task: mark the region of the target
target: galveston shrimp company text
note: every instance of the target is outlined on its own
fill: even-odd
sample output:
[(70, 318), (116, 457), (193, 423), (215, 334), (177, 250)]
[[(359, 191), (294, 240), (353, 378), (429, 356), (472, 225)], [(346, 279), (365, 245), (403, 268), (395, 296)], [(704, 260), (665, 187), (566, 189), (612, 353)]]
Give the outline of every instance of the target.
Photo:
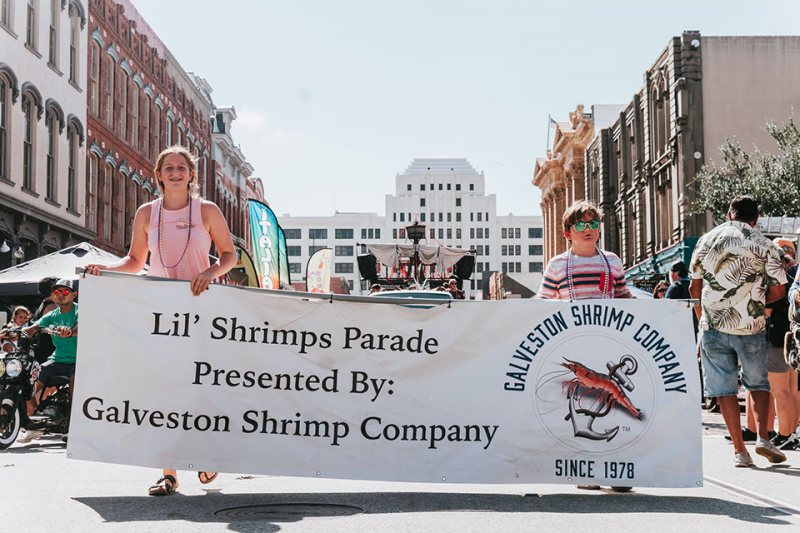
[(687, 393), (686, 377), (677, 356), (670, 344), (651, 323), (637, 321), (635, 316), (629, 312), (617, 309), (613, 305), (601, 304), (574, 304), (569, 309), (568, 318), (560, 311), (546, 318), (534, 326), (516, 348), (507, 367), (503, 387), (505, 391), (523, 392), (526, 387), (527, 376), (534, 359), (545, 345), (567, 330), (587, 327), (607, 329), (629, 337), (635, 343), (642, 358), (650, 358), (658, 369), (665, 392)]

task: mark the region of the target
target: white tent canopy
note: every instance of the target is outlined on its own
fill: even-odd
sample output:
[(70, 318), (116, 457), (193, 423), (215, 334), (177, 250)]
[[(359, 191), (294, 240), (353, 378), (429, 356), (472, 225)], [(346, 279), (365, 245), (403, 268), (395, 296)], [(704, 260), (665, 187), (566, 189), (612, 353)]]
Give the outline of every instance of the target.
[[(420, 263), (424, 265), (436, 265), (437, 270), (443, 271), (453, 267), (462, 257), (469, 254), (469, 250), (444, 246), (418, 245), (419, 253)], [(384, 265), (392, 267), (398, 267), (401, 262), (401, 258), (412, 258), (414, 255), (414, 244), (368, 244), (367, 248), (375, 256), (378, 261)]]
[(75, 269), (90, 263), (109, 264), (119, 261), (121, 258), (113, 254), (100, 249), (86, 242), (82, 242), (53, 253), (10, 267), (0, 272), (0, 296), (33, 296), (38, 294), (38, 283), (41, 278), (49, 276), (60, 278), (76, 279)]

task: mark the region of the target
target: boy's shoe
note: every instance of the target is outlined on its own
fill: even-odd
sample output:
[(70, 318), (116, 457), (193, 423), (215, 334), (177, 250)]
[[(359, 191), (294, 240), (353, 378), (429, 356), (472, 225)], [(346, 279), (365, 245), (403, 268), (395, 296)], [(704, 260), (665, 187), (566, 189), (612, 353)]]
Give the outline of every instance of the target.
[(738, 468), (747, 467), (751, 467), (753, 464), (752, 458), (747, 451), (735, 454), (734, 466)]
[(783, 451), (792, 451), (800, 449), (800, 441), (796, 433), (791, 435), (781, 445), (775, 444), (779, 449)]
[(32, 441), (32, 440), (36, 440), (40, 438), (45, 432), (34, 430), (28, 430), (22, 435), (17, 439), (17, 442), (22, 443), (28, 443)]
[(774, 444), (767, 440), (759, 438), (755, 450), (757, 454), (767, 458), (770, 463), (776, 464), (781, 463), (786, 461), (786, 457), (784, 453), (779, 450)]
[[(750, 430), (745, 427), (742, 431), (742, 437), (745, 442), (755, 442), (757, 438), (757, 433)], [(732, 439), (730, 435), (726, 435), (725, 438), (726, 440), (731, 441)]]
[(776, 436), (770, 439), (770, 443), (771, 441), (775, 446), (780, 448), (782, 445), (792, 438), (792, 434), (788, 435), (777, 434)]

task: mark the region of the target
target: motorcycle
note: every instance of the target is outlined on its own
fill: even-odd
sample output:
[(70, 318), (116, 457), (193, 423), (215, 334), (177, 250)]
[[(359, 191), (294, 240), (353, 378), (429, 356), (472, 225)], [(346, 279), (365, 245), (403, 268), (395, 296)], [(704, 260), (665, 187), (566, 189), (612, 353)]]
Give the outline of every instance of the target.
[[(43, 431), (47, 433), (60, 433), (65, 435), (68, 431), (71, 403), (70, 378), (66, 376), (52, 376), (41, 390), (37, 411), (31, 416), (27, 416), (27, 400), (31, 398), (38, 375), (40, 366), (34, 355), (35, 341), (20, 328), (8, 331), (17, 335), (17, 341), (12, 351), (0, 355), (0, 450), (4, 450), (14, 443), (21, 429)], [(50, 388), (55, 388), (55, 392), (44, 397)], [(54, 334), (52, 330), (42, 329), (43, 333)]]

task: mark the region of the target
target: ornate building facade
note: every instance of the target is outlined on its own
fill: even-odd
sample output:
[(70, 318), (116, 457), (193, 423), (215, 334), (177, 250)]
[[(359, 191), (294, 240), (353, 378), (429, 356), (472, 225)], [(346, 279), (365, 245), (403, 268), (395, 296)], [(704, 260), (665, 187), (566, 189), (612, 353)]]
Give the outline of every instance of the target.
[(37, 2), (0, 2), (0, 107), (0, 270), (91, 238), (93, 234), (85, 229), (84, 204), (84, 185), (85, 161), (87, 16), (83, 0), (41, 0)]
[(96, 235), (95, 244), (117, 254), (126, 254), (131, 239), (132, 221), (138, 206), (154, 198), (157, 192), (153, 168), (158, 153), (166, 147), (177, 144), (186, 146), (198, 159), (198, 177), (201, 195), (211, 197), (210, 178), (214, 174), (211, 159), (211, 102), (207, 95), (181, 66), (144, 20), (129, 0), (89, 0), (88, 78), (87, 87), (88, 128), (88, 154), (86, 181), (86, 229)]
[(562, 215), (573, 202), (585, 199), (584, 170), (585, 149), (594, 137), (594, 125), (592, 113), (584, 113), (584, 105), (578, 105), (575, 111), (569, 113), (569, 121), (555, 123), (555, 134), (552, 150), (548, 149), (547, 156), (536, 160), (532, 184), (542, 190), (541, 210), (543, 215), (544, 237), (544, 263), (566, 250), (566, 243), (561, 226)]
[(796, 89), (800, 80), (800, 37), (703, 37), (697, 32), (686, 32), (673, 38), (644, 75), (645, 83), (611, 125), (598, 130), (586, 153), (586, 197), (600, 205), (606, 214), (603, 229), (604, 246), (620, 255), (628, 271), (629, 279), (647, 286), (665, 274), (676, 260), (689, 261), (696, 240), (713, 225), (709, 215), (693, 213), (693, 204), (698, 191), (694, 177), (701, 168), (719, 158), (719, 149), (727, 139), (736, 138), (746, 150), (755, 145), (768, 151), (775, 147), (763, 128), (768, 121), (785, 122), (800, 104), (800, 94)]

